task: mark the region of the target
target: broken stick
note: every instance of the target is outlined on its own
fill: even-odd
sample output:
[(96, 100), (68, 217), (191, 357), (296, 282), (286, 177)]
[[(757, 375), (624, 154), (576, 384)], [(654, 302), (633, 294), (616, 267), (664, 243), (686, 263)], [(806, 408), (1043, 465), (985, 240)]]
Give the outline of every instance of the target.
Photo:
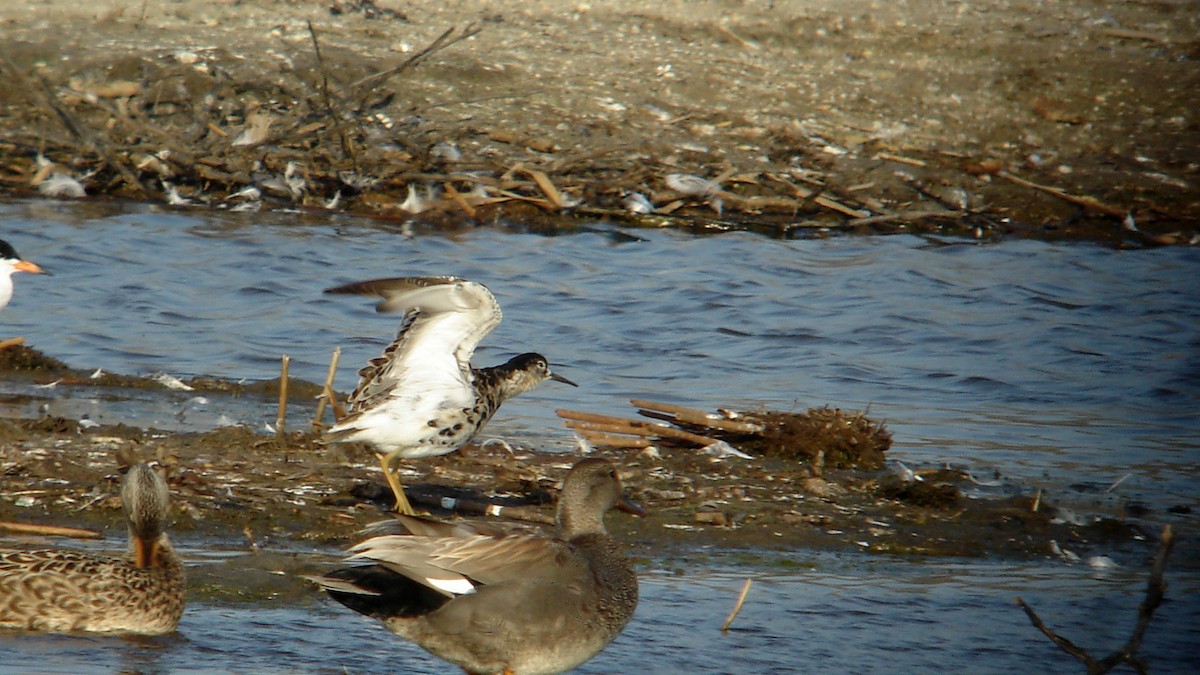
[(0, 521), (0, 529), (21, 534), (45, 536), (60, 536), (87, 539), (100, 539), (103, 535), (98, 532), (90, 530), (70, 527), (29, 524), (4, 521)]

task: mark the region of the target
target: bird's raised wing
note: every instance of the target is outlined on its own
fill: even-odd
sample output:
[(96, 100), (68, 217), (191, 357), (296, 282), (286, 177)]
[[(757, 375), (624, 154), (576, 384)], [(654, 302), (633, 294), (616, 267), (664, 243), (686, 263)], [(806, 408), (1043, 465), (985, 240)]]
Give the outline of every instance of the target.
[(375, 358), (359, 372), (360, 382), (350, 400), (350, 413), (372, 407), (384, 397), (396, 395), (437, 396), (439, 392), (461, 392), (472, 383), (470, 359), (480, 340), (501, 321), (502, 314), (493, 294), (482, 284), (455, 277), (407, 277), (364, 281), (328, 289), (325, 293), (370, 295), (382, 298), (375, 308), (381, 313), (403, 312), (404, 316), (397, 337), (380, 358)]

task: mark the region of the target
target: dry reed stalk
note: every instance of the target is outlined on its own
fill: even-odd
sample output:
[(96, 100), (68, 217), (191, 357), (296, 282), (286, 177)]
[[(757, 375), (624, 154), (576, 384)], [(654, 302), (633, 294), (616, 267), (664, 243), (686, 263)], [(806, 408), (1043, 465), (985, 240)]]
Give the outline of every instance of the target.
[(721, 628), (721, 632), (727, 632), (731, 624), (741, 610), (747, 597), (752, 584), (752, 579), (747, 578), (744, 584), (741, 592), (731, 612), (727, 617)]
[(557, 208), (562, 209), (565, 203), (560, 192), (548, 176), (544, 172), (531, 169), (524, 169), (524, 172), (532, 178), (549, 201)]
[(282, 439), (285, 434), (285, 428), (287, 404), (287, 392), (288, 386), (290, 357), (285, 354), (281, 360), (281, 370), (278, 412), (276, 423), (276, 439)]
[(69, 527), (20, 523), (4, 521), (0, 521), (0, 529), (21, 534), (48, 536), (60, 536), (84, 539), (99, 539), (103, 537), (101, 533), (91, 530)]
[(330, 405), (333, 411), (336, 422), (340, 417), (336, 397), (332, 390), (332, 384), (340, 358), (341, 349), (338, 345), (333, 351), (323, 388), (322, 395), (318, 397), (318, 403), (312, 426), (319, 429), (323, 426), (321, 420), (326, 404)]
[(650, 447), (654, 444), (649, 438), (632, 437), (592, 430), (576, 429), (574, 431), (587, 441), (593, 445), (617, 448), (643, 448)]
[[(717, 439), (685, 431), (669, 426), (642, 421), (584, 412), (564, 409), (557, 409), (556, 414), (564, 419), (577, 421), (611, 425), (615, 428), (623, 429), (620, 433), (642, 436), (654, 436), (682, 440), (703, 446), (710, 445), (717, 442)], [(571, 423), (565, 423), (570, 427)]]

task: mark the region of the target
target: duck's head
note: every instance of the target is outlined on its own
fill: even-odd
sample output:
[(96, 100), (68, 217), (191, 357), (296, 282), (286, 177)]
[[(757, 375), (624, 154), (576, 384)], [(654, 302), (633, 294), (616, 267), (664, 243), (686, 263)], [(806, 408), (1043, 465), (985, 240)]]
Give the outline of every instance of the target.
[(564, 479), (557, 507), (557, 517), (559, 525), (565, 536), (605, 531), (603, 520), (605, 513), (614, 508), (639, 516), (645, 515), (644, 510), (626, 497), (616, 466), (610, 461), (600, 458), (585, 458), (575, 464)]
[(142, 462), (130, 467), (125, 477), (121, 492), (124, 509), (134, 545), (135, 563), (138, 567), (156, 566), (164, 532), (164, 526), (169, 506), (169, 492), (166, 481), (153, 469)]

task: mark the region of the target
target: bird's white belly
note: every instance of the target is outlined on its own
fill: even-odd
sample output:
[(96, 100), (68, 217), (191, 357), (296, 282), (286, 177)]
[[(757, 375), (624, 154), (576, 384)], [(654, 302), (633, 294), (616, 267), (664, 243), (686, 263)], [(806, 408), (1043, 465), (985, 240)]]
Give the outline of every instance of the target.
[(425, 398), (394, 399), (361, 414), (352, 425), (358, 430), (348, 440), (363, 441), (371, 444), (379, 451), (385, 453), (396, 452), (398, 457), (419, 458), (448, 454), (456, 450), (473, 436), (479, 425), (463, 412), (472, 408), (473, 402), (464, 402), (438, 397), (436, 401)]

